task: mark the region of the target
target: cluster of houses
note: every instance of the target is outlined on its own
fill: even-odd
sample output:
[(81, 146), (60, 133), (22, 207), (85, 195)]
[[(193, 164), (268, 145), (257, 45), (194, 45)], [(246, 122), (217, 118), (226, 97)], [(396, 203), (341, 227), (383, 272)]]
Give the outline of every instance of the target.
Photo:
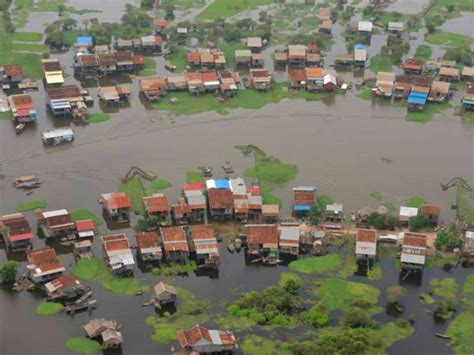
[(419, 111), (423, 109), (427, 102), (439, 103), (447, 101), (451, 97), (450, 83), (459, 80), (464, 80), (468, 82), (468, 91), (463, 100), (463, 105), (465, 109), (472, 109), (472, 105), (468, 104), (470, 99), (472, 102), (472, 92), (474, 92), (470, 83), (474, 80), (474, 68), (470, 67), (464, 67), (462, 71), (455, 67), (456, 63), (452, 61), (442, 61), (438, 63), (434, 67), (437, 72), (437, 78), (435, 81), (431, 76), (421, 75), (425, 67), (422, 61), (414, 58), (407, 58), (401, 66), (404, 71), (404, 75), (397, 76), (391, 72), (378, 72), (375, 85), (372, 89), (372, 95), (376, 97), (400, 99), (407, 100), (409, 111)]
[(298, 90), (305, 90), (313, 92), (316, 91), (334, 91), (337, 86), (337, 82), (336, 77), (334, 72), (325, 70), (321, 68), (317, 67), (309, 67), (305, 68), (295, 68), (290, 70), (289, 75), (289, 79), (291, 88)]
[(111, 53), (103, 53), (85, 54), (81, 52), (77, 52), (75, 58), (73, 67), (75, 74), (81, 77), (85, 77), (90, 76), (94, 77), (111, 75), (136, 73), (142, 69), (143, 69), (145, 62), (144, 56), (135, 54), (130, 51), (118, 51)]

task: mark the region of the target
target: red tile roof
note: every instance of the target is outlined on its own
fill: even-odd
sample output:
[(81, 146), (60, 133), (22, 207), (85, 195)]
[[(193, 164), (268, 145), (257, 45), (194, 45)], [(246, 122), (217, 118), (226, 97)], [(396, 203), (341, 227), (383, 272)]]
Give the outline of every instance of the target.
[(183, 191), (196, 191), (194, 190), (200, 191), (204, 191), (206, 186), (204, 182), (202, 181), (192, 181), (194, 182), (184, 184), (183, 187)]
[(185, 76), (187, 82), (192, 82), (196, 81), (198, 82), (202, 82), (201, 73), (197, 72), (187, 72), (186, 71)]
[[(27, 220), (22, 213), (16, 213), (16, 214), (4, 216), (0, 219), (0, 228), (6, 225), (9, 229), (9, 238), (13, 241), (12, 236), (22, 236), (26, 239), (30, 239), (33, 238), (32, 230)], [(32, 238), (26, 238), (25, 234), (30, 235)], [(20, 240), (22, 239), (17, 239)]]
[(403, 242), (403, 246), (425, 247), (426, 247), (426, 239), (427, 239), (426, 235), (417, 233), (405, 233)]
[(278, 244), (278, 231), (276, 225), (248, 225), (247, 228), (247, 240), (248, 244)]
[(160, 247), (160, 240), (158, 234), (154, 231), (150, 231), (152, 232), (143, 232), (137, 233), (136, 238), (137, 246), (138, 250), (149, 248)]
[(209, 239), (214, 238), (215, 240), (214, 230), (211, 225), (192, 225), (190, 227), (192, 235), (192, 239), (194, 240), (205, 239)]
[(123, 192), (121, 192), (111, 193), (107, 200), (107, 205), (109, 209), (127, 208), (131, 208), (131, 202), (128, 196)]
[(168, 25), (168, 21), (167, 20), (162, 18), (163, 19), (155, 19), (154, 21), (154, 25), (157, 27), (166, 27)]
[(303, 69), (297, 68), (299, 69), (294, 69), (290, 71), (290, 81), (295, 82), (302, 82), (307, 80), (306, 76), (306, 72), (305, 69)]
[(106, 236), (102, 237), (104, 248), (107, 251), (112, 251), (129, 249), (129, 242), (127, 238), (124, 234), (118, 234), (120, 235), (116, 235)]
[(29, 263), (38, 265), (50, 263), (58, 261), (55, 250), (49, 247), (45, 247), (37, 249), (31, 251), (31, 252), (27, 253), (27, 259)]
[(96, 55), (83, 55), (79, 56), (79, 61), (82, 66), (97, 66), (98, 64), (98, 59)]
[(22, 107), (27, 107), (25, 106), (32, 107), (32, 99), (30, 95), (24, 94), (18, 94), (16, 95), (11, 95), (10, 97), (13, 102), (17, 108)]
[(308, 51), (312, 52), (316, 52), (317, 50), (317, 45), (313, 43), (309, 44), (307, 46)]
[(161, 44), (163, 40), (161, 36), (155, 36), (155, 44), (159, 45)]
[(168, 212), (169, 210), (169, 206), (168, 201), (166, 196), (162, 195), (160, 196), (154, 196), (144, 197), (143, 199), (147, 213), (155, 213)]
[(144, 64), (145, 61), (144, 56), (140, 55), (133, 55), (132, 57), (132, 61), (134, 65), (139, 65)]
[(189, 248), (186, 240), (183, 228), (179, 227), (168, 227), (166, 228), (161, 228), (160, 231), (161, 233), (165, 251), (169, 252), (170, 251), (178, 251), (189, 252)]
[(182, 215), (193, 212), (192, 211), (192, 207), (190, 205), (186, 204), (175, 204), (177, 205), (172, 205), (172, 209), (174, 214), (177, 215)]
[(361, 242), (376, 243), (378, 238), (376, 230), (366, 229), (357, 229), (356, 234), (356, 240), (357, 242)]
[(233, 196), (232, 192), (227, 189), (211, 189), (208, 191), (209, 205), (211, 209), (228, 209), (233, 208), (234, 203)]
[(413, 58), (407, 58), (404, 62), (402, 66), (403, 69), (416, 70), (422, 70), (423, 62), (420, 60)]
[(202, 71), (201, 73), (201, 77), (204, 83), (205, 82), (213, 82), (218, 81), (218, 79), (216, 71)]
[(194, 51), (191, 51), (187, 53), (187, 59), (188, 63), (200, 62), (200, 54), (198, 52)]
[(181, 347), (184, 348), (189, 346), (193, 346), (199, 342), (203, 340), (212, 343), (212, 340), (208, 330), (202, 326), (197, 325), (190, 329), (191, 330), (186, 331), (182, 329), (178, 331), (177, 337)]
[(63, 288), (65, 288), (75, 284), (79, 284), (79, 281), (77, 280), (73, 277), (69, 275), (65, 274), (66, 275), (62, 275), (55, 279), (50, 282), (54, 286), (56, 290)]
[(87, 219), (85, 220), (80, 220), (75, 222), (76, 229), (78, 232), (94, 230), (94, 224), (92, 220), (91, 219)]

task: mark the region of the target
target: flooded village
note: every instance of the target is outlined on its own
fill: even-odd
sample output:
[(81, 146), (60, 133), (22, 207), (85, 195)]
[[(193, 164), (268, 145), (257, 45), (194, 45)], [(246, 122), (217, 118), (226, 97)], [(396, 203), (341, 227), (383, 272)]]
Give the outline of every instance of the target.
[(0, 354), (150, 354), (233, 353), (238, 354), (389, 353), (470, 354), (473, 348), (474, 300), (474, 142), (472, 123), (474, 118), (473, 5), (470, 0), (383, 1), (361, 0), (335, 1), (286, 1), (168, 0), (148, 1), (0, 0), (0, 315)]

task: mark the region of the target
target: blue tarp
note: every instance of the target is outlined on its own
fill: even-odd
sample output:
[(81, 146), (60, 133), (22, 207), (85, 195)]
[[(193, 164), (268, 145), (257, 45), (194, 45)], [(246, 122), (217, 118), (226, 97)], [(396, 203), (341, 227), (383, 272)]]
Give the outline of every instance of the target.
[(295, 212), (308, 212), (310, 211), (312, 206), (308, 205), (294, 205), (294, 208), (293, 208)]
[(76, 38), (76, 43), (82, 45), (92, 45), (93, 39), (92, 41), (92, 37), (88, 36), (81, 36)]
[(365, 45), (361, 44), (355, 44), (354, 46), (354, 50), (357, 49), (366, 49)]
[(230, 189), (230, 185), (228, 180), (222, 179), (217, 179), (219, 180), (215, 180), (216, 189)]
[(412, 91), (409, 96), (408, 99), (408, 104), (421, 105), (423, 105), (424, 106), (427, 100), (428, 94), (429, 93), (420, 92), (416, 92)]

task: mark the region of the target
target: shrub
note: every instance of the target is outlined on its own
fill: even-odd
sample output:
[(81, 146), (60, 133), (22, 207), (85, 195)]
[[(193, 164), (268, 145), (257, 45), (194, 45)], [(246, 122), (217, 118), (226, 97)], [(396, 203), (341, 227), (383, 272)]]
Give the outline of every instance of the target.
[(311, 309), (309, 311), (306, 318), (308, 323), (314, 327), (319, 328), (326, 326), (329, 322), (329, 311), (327, 307), (319, 303), (318, 303), (314, 305), (313, 305)]

